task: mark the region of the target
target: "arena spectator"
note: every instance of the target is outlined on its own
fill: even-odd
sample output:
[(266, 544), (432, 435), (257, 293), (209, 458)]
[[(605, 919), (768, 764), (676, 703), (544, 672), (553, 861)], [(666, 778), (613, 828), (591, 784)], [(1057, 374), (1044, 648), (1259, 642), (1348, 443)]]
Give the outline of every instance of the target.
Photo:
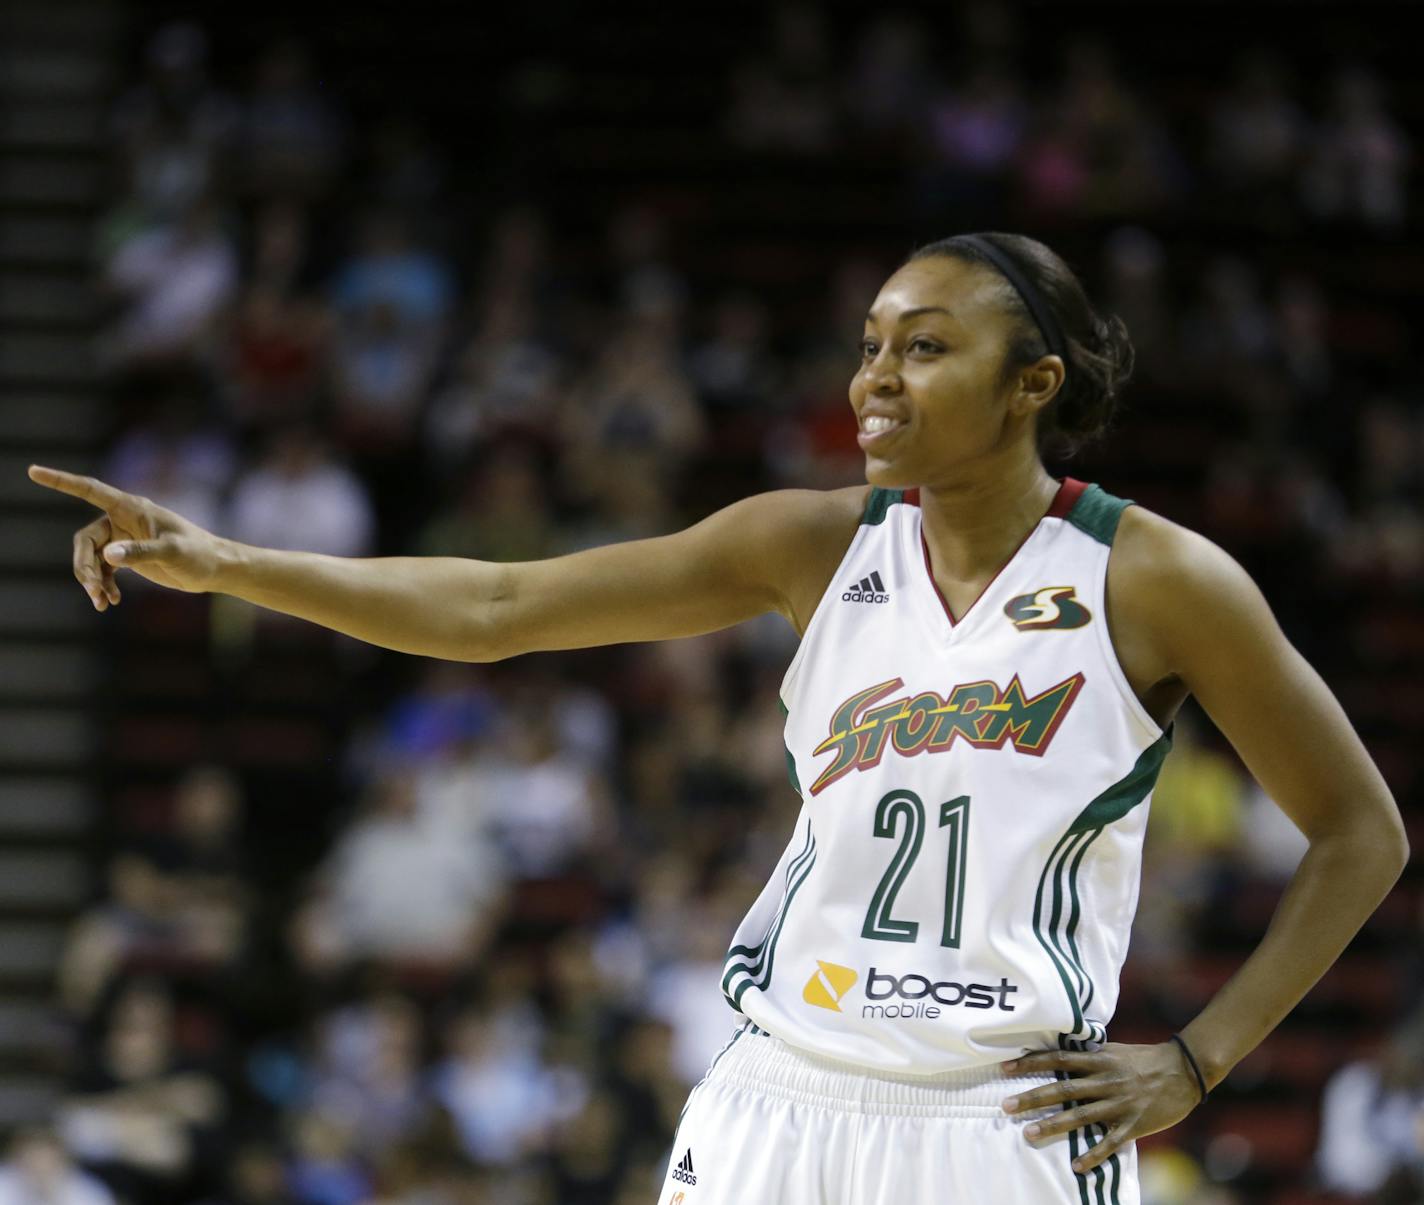
[(321, 1031), (312, 1109), (350, 1128), (359, 1150), (375, 1163), (403, 1141), (417, 1134), (429, 1123), (432, 1103), (422, 1088), (423, 1028), (421, 1013), (411, 1000), (395, 992), (384, 992), (339, 1009), (324, 1020)]
[(0, 1166), (0, 1205), (114, 1205), (114, 1198), (103, 1182), (75, 1167), (63, 1145), (51, 1130), (40, 1128), (25, 1128), (16, 1132), (9, 1142), (6, 1160)]
[(727, 1038), (726, 1027), (721, 1011), (727, 1008), (721, 985), (727, 943), (724, 939), (728, 919), (725, 896), (713, 896), (695, 902), (675, 958), (659, 968), (651, 977), (647, 989), (647, 1008), (651, 1015), (663, 1021), (672, 1030), (671, 1069), (689, 1088), (698, 1082)]
[(465, 1153), (478, 1163), (511, 1167), (542, 1147), (548, 1131), (562, 1114), (557, 1080), (541, 1062), (537, 1031), (513, 1032), (498, 1023), (501, 1019), (475, 1007), (459, 1012), (446, 1026), (446, 1057), (433, 1068), (433, 1093), (454, 1118)]
[(374, 300), (348, 308), (336, 330), (331, 351), (335, 430), (341, 445), (352, 451), (382, 450), (414, 442), (417, 422), (437, 367), (441, 343), (440, 331), (434, 325), (410, 320), (391, 300)]
[(688, 373), (704, 406), (711, 412), (714, 432), (737, 413), (780, 409), (777, 367), (768, 347), (769, 317), (765, 304), (749, 294), (726, 295), (712, 305), (710, 331), (692, 350), (688, 359)]
[(366, 555), (372, 550), (374, 517), (361, 480), (331, 456), (323, 439), (312, 427), (293, 424), (272, 434), (264, 459), (239, 477), (233, 489), (224, 524), (230, 535), (241, 542), (271, 547), (307, 550), (342, 556)]
[(1316, 1166), (1326, 1189), (1356, 1195), (1375, 1194), (1371, 1199), (1388, 1202), (1416, 1199), (1424, 1189), (1424, 1013), (1416, 1011), (1380, 1042), (1375, 1054), (1345, 1064), (1334, 1074), (1325, 1090)]
[(1167, 252), (1160, 239), (1141, 227), (1126, 226), (1116, 229), (1104, 242), (1104, 306), (1123, 319), (1132, 332), (1135, 355), (1134, 374), (1137, 379), (1154, 384), (1169, 384), (1177, 378), (1180, 367), (1177, 362), (1176, 310), (1167, 273)]
[(989, 213), (1004, 200), (1007, 173), (1015, 162), (1027, 129), (1030, 110), (1016, 75), (1006, 65), (990, 59), (978, 61), (962, 81), (948, 86), (932, 97), (923, 121), (925, 136), (916, 146), (926, 163), (918, 212), (927, 217), (946, 208), (961, 208), (973, 213)]
[(674, 471), (702, 446), (707, 434), (707, 422), (697, 404), (696, 393), (681, 364), (679, 350), (665, 322), (655, 318), (628, 316), (612, 330), (601, 355), (567, 396), (560, 425), (565, 437), (565, 466), (576, 484), (584, 484), (597, 474), (599, 458), (624, 451), (650, 454), (663, 468)]
[(70, 931), (59, 970), (59, 994), (74, 1018), (89, 1019), (123, 971), (141, 967), (172, 973), (184, 966), (213, 973), (231, 965), (241, 951), (241, 914), (224, 907), (195, 906), (185, 896), (179, 883), (160, 869), (153, 855), (135, 850), (117, 854), (108, 865), (108, 896), (83, 913)]
[(607, 788), (584, 761), (564, 747), (556, 721), (543, 699), (516, 702), (501, 718), (500, 752), (487, 766), (488, 819), (493, 836), (503, 853), (503, 864), (513, 877), (542, 877), (556, 875), (594, 853), (600, 840), (609, 840), (617, 825), (608, 809)]
[(1121, 77), (1106, 45), (1091, 37), (1080, 37), (1065, 48), (1066, 65), (1059, 92), (1040, 111), (1039, 135), (1026, 146), (1022, 162), (1026, 204), (1046, 217), (1060, 214), (1085, 219), (1130, 219), (1153, 213), (1171, 204), (1185, 186), (1183, 164), (1167, 131), (1143, 96), (1133, 94)]
[(1205, 162), (1215, 174), (1222, 204), (1229, 206), (1234, 217), (1254, 221), (1262, 230), (1288, 228), (1299, 221), (1293, 195), (1296, 179), (1306, 154), (1312, 128), (1303, 110), (1294, 99), (1286, 65), (1278, 56), (1266, 52), (1244, 56), (1238, 63), (1233, 86), (1216, 101), (1211, 116)]
[(240, 122), (238, 104), (226, 93), (213, 85), (208, 76), (208, 36), (202, 27), (191, 21), (173, 21), (156, 30), (148, 43), (146, 55), (147, 77), (121, 95), (112, 118), (112, 126), (124, 165), (125, 182), (140, 221), (173, 222), (227, 181), (227, 160)]
[(284, 1182), (284, 1171), (280, 1152), (271, 1145), (260, 1142), (249, 1142), (239, 1147), (228, 1161), (224, 1189), (219, 1193), (202, 1201), (200, 1205), (311, 1205), (318, 1199), (300, 1197), (287, 1192)]
[(285, 1180), (293, 1196), (304, 1205), (359, 1205), (369, 1199), (372, 1187), (370, 1172), (359, 1153), (355, 1126), (348, 1121), (316, 1109), (309, 1109), (293, 1118), (292, 1152), (285, 1169)]
[(852, 131), (862, 142), (869, 154), (882, 154), (910, 145), (911, 131), (924, 112), (933, 77), (928, 60), (929, 34), (922, 19), (908, 13), (871, 15), (870, 23), (854, 46), (854, 59), (843, 92), (843, 106), (850, 119)]
[(100, 1173), (119, 1196), (168, 1205), (187, 1201), (211, 1173), (212, 1141), (227, 1111), (227, 1094), (221, 1083), (201, 1062), (189, 1057), (177, 1044), (172, 998), (156, 981), (135, 980), (118, 994), (93, 1056), (58, 1115), (59, 1131), (68, 1149), (88, 1167)]
[(266, 196), (312, 196), (324, 192), (339, 166), (344, 147), (344, 120), (313, 80), (306, 48), (295, 39), (277, 42), (264, 51), (255, 65), (253, 87), (243, 114), (241, 139), (247, 190)]
[(1339, 68), (1333, 79), (1327, 111), (1315, 137), (1300, 181), (1304, 206), (1317, 220), (1356, 223), (1384, 235), (1398, 231), (1405, 218), (1407, 169), (1413, 154), (1411, 140), (1386, 109), (1379, 79), (1366, 67), (1356, 65)]
[(438, 332), (453, 306), (455, 281), (448, 265), (435, 254), (415, 244), (407, 220), (392, 212), (373, 211), (365, 216), (359, 228), (354, 253), (339, 269), (332, 288), (333, 302), (342, 321), (378, 306), (389, 307), (400, 327)]
[(412, 772), (387, 771), (368, 787), (364, 814), (340, 839), (315, 880), (315, 894), (298, 920), (295, 933), (299, 955), (315, 972), (365, 956), (447, 963), (475, 955), (500, 904), (506, 871), (476, 844), (450, 841), (446, 828), (421, 817), (417, 797), (417, 782)]
[(784, 2), (770, 12), (770, 54), (745, 58), (734, 70), (730, 105), (724, 127), (733, 144), (745, 150), (820, 154), (832, 149), (836, 136), (836, 109), (826, 17), (817, 7), (807, 3)]
[(310, 419), (313, 415), (318, 385), (330, 330), (324, 312), (309, 301), (254, 284), (237, 304), (227, 354), (225, 381), (231, 392), (231, 407), (236, 423), (251, 429), (272, 426), (294, 419)]
[(131, 369), (153, 364), (206, 358), (214, 353), (218, 326), (235, 294), (237, 283), (237, 253), (212, 202), (196, 200), (173, 224), (150, 227), (134, 235), (117, 249), (107, 264), (106, 285), (119, 304), (121, 312), (106, 339), (105, 359), (113, 369)]

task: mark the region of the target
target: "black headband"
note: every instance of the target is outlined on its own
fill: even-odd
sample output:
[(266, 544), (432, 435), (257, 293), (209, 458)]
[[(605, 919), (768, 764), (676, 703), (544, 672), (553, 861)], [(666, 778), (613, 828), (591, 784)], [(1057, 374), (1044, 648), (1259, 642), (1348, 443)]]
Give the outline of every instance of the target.
[(951, 242), (968, 244), (980, 252), (994, 264), (1015, 289), (1032, 315), (1051, 353), (1063, 359), (1066, 367), (1068, 360), (1065, 345), (1059, 326), (1051, 310), (1026, 276), (1022, 273), (1009, 256), (981, 236), (972, 234), (953, 237)]

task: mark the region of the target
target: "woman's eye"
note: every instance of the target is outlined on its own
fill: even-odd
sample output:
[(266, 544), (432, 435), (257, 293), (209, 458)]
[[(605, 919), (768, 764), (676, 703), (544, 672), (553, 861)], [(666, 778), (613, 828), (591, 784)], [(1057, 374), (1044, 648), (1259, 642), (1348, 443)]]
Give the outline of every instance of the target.
[[(934, 343), (923, 338), (916, 338), (909, 344), (909, 349), (922, 348), (931, 353), (937, 353), (944, 350)], [(874, 342), (868, 339), (862, 339), (858, 345), (862, 358), (874, 355), (876, 350)]]

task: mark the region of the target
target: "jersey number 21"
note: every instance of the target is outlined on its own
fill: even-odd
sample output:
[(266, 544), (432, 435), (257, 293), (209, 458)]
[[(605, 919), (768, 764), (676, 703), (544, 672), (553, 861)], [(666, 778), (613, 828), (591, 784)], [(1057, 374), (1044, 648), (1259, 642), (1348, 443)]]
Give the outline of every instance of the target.
[[(894, 839), (897, 828), (901, 829), (898, 846), (874, 893), (862, 929), (862, 937), (883, 941), (916, 942), (919, 922), (893, 918), (892, 913), (896, 897), (920, 851), (926, 826), (925, 806), (917, 794), (907, 789), (895, 789), (884, 795), (875, 808), (874, 836)], [(943, 922), (940, 945), (957, 948), (960, 943), (970, 796), (961, 796), (939, 805), (939, 826), (949, 828)]]

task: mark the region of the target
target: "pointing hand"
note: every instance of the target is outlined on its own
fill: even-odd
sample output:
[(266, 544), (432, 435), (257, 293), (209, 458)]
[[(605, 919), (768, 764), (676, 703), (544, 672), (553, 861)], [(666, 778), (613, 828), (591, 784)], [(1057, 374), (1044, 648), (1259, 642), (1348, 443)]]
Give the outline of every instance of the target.
[(125, 567), (158, 584), (187, 592), (201, 593), (212, 589), (222, 551), (228, 542), (144, 497), (124, 492), (96, 479), (38, 465), (30, 465), (28, 475), (36, 483), (90, 502), (105, 513), (75, 533), (73, 544), (73, 572), (99, 612), (119, 603), (121, 596), (115, 580), (116, 567)]

